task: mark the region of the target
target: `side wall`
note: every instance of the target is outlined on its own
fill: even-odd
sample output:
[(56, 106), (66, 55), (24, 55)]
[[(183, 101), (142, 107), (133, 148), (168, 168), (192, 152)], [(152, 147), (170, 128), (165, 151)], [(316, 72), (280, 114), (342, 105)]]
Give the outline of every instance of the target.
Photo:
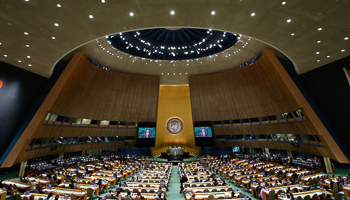
[(269, 124), (253, 126), (240, 126), (223, 128), (214, 126), (214, 134), (219, 135), (241, 135), (264, 134), (274, 134), (315, 135), (320, 138), (322, 145), (297, 145), (297, 147), (290, 143), (274, 142), (228, 140), (226, 141), (216, 140), (216, 146), (242, 146), (262, 148), (281, 149), (297, 151), (303, 151), (328, 157), (345, 163), (349, 162), (345, 156), (299, 90), (272, 51), (265, 50), (261, 58), (251, 65), (226, 72), (208, 75), (196, 76), (190, 77), (190, 89), (193, 118), (194, 121), (219, 121), (252, 118), (269, 116), (293, 111), (301, 108), (305, 119), (304, 121), (274, 125)]
[(95, 136), (136, 136), (137, 129), (102, 128), (76, 127), (66, 127), (51, 125), (43, 125), (48, 112), (68, 117), (98, 120), (133, 122), (155, 122), (157, 118), (157, 110), (159, 83), (159, 77), (132, 75), (109, 71), (104, 70), (93, 65), (85, 58), (83, 53), (76, 53), (42, 104), (16, 144), (4, 162), (2, 167), (9, 167), (21, 161), (41, 156), (76, 151), (82, 151), (96, 149), (130, 147), (135, 146), (135, 141), (105, 144), (78, 145), (74, 145), (58, 147), (54, 152), (47, 148), (31, 150), (26, 151), (33, 138), (42, 138), (62, 136), (70, 137)]

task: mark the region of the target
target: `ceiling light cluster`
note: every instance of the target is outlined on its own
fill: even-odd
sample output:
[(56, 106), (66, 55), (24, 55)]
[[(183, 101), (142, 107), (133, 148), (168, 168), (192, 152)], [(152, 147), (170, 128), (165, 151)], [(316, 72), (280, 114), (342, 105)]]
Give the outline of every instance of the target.
[(219, 31), (215, 31), (211, 29), (200, 29), (184, 28), (175, 30), (171, 30), (163, 28), (158, 29), (151, 29), (127, 32), (109, 36), (106, 36), (108, 43), (113, 47), (128, 54), (134, 55), (134, 56), (158, 60), (179, 60), (192, 59), (209, 56), (210, 55), (219, 53), (235, 45), (240, 39), (240, 35)]

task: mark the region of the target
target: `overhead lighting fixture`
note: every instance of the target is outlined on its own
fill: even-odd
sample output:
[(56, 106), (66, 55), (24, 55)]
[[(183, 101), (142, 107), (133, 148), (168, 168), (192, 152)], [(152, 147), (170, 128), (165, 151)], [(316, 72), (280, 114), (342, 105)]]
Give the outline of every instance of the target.
[(29, 35), (29, 33), (28, 32), (24, 32), (24, 35)]
[(321, 31), (322, 29), (323, 28), (318, 28), (318, 31)]
[(57, 8), (58, 6), (60, 9), (61, 5), (62, 4), (57, 4)]
[(345, 49), (342, 49), (341, 52), (345, 52)]
[(102, 3), (105, 3), (105, 0), (101, 0)]
[(344, 40), (348, 40), (349, 38), (350, 37), (345, 37)]
[(286, 3), (286, 1), (284, 1), (283, 0), (282, 5), (285, 5)]
[(20, 63), (23, 61), (19, 60), (17, 61)]
[(27, 56), (27, 58), (31, 58), (31, 56)]
[(130, 16), (134, 16), (134, 13), (132, 12), (129, 13)]
[(291, 36), (294, 36), (295, 34), (296, 33), (291, 33)]
[(57, 38), (53, 37), (51, 38), (54, 40)]
[(212, 10), (211, 15), (215, 15), (216, 13), (217, 12), (213, 11)]
[(54, 24), (57, 28), (59, 25), (58, 23), (54, 23)]
[(4, 54), (4, 57), (8, 57), (8, 55)]
[(290, 23), (291, 21), (291, 19), (287, 19), (287, 23)]
[(330, 58), (329, 54), (327, 57), (328, 58)]
[(170, 14), (173, 15), (175, 14), (175, 11), (172, 10), (171, 12), (170, 10)]
[(320, 62), (320, 60), (317, 60), (317, 62)]
[(29, 67), (33, 66), (31, 65), (33, 64), (28, 64)]
[(94, 16), (93, 15), (89, 15), (89, 17), (91, 20)]
[(255, 14), (254, 12), (252, 13), (251, 14), (252, 17), (256, 15)]
[(321, 52), (316, 52), (316, 54), (319, 54)]
[(318, 42), (317, 40), (317, 43), (321, 43), (320, 39)]
[(31, 46), (28, 44), (26, 44), (26, 47), (29, 48)]

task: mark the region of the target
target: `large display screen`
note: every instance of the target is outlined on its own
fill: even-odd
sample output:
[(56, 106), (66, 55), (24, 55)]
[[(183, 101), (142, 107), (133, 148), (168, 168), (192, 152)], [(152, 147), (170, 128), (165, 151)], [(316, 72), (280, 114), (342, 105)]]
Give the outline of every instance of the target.
[(138, 138), (155, 138), (156, 132), (156, 128), (154, 127), (139, 127), (138, 132)]
[(202, 126), (200, 127), (194, 127), (194, 131), (195, 137), (211, 137), (213, 136), (212, 131), (212, 130), (211, 126)]

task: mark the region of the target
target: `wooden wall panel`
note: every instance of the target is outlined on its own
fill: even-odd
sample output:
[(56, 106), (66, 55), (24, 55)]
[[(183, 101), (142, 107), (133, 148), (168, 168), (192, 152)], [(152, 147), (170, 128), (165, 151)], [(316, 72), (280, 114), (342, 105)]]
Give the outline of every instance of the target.
[(215, 74), (195, 76), (191, 76), (189, 80), (193, 118), (194, 121), (212, 121), (221, 120), (240, 119), (273, 115), (297, 110), (299, 107), (280, 76), (271, 66), (272, 64), (269, 58), (264, 53), (260, 59), (251, 65), (225, 72)]
[(123, 129), (101, 128), (90, 128), (74, 127), (52, 126), (46, 125), (42, 125), (38, 131), (37, 131), (33, 137), (34, 138), (40, 138), (61, 137), (69, 137), (88, 136), (137, 136), (137, 129)]
[(146, 76), (125, 74), (112, 71), (107, 71), (97, 67), (85, 59), (82, 62), (76, 65), (73, 73), (65, 85), (63, 89), (55, 101), (54, 105), (50, 108), (50, 112), (64, 116), (100, 120), (120, 121), (141, 122), (156, 122), (159, 85), (159, 77), (153, 76)]
[[(54, 152), (50, 152), (45, 149), (26, 151), (33, 138), (51, 137), (94, 136), (106, 136), (110, 135), (131, 136), (136, 136), (136, 129), (129, 130), (97, 128), (59, 127), (43, 125), (45, 118), (49, 112), (69, 117), (116, 121), (143, 122), (156, 122), (159, 85), (159, 77), (151, 76), (130, 75), (111, 71), (106, 71), (95, 66), (86, 60), (83, 53), (76, 53), (46, 98), (6, 159), (1, 167), (10, 167), (15, 164), (24, 160), (42, 156), (66, 152), (79, 151), (103, 148), (118, 148), (118, 145), (112, 146), (101, 144), (100, 146), (92, 145), (77, 145), (60, 147)], [(130, 142), (127, 147), (134, 147), (136, 142)]]

